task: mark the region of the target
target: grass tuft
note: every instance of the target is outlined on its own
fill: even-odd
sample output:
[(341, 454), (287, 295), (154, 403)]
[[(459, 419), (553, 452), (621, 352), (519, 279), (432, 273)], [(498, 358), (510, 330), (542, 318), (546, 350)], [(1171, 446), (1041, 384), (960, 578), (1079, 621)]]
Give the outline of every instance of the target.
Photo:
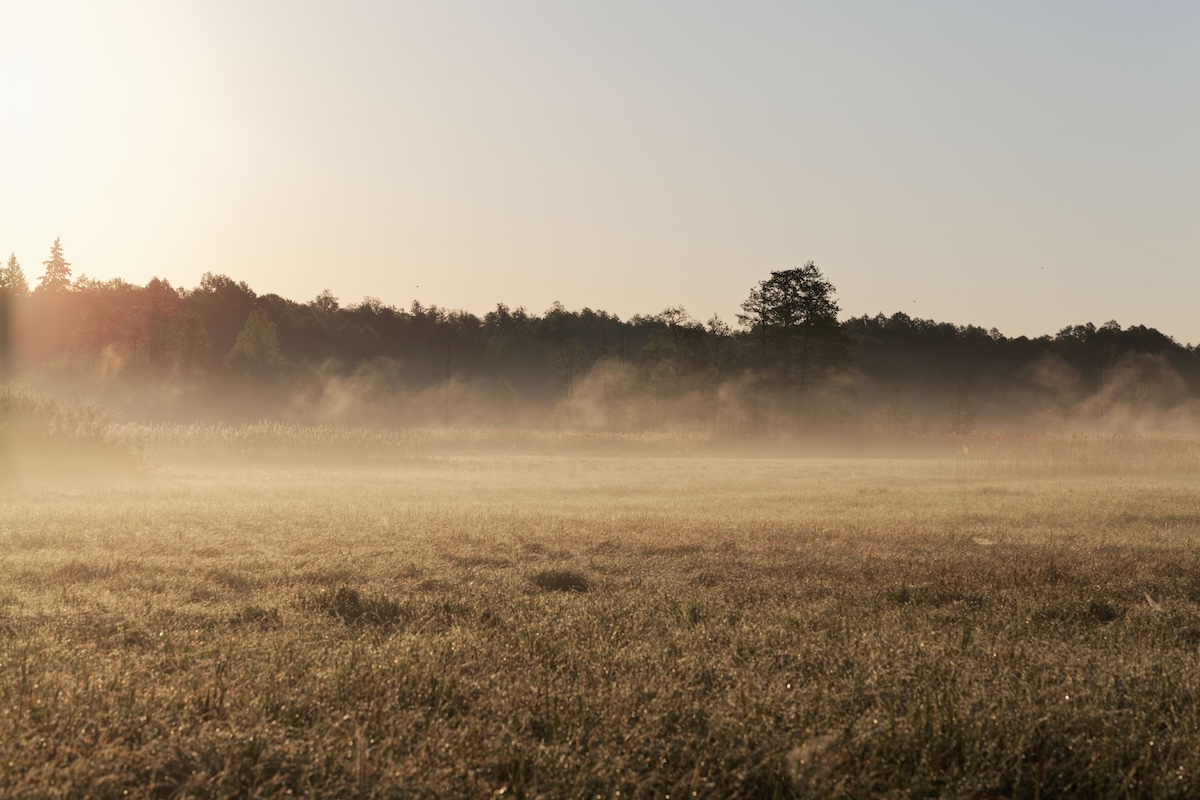
[(591, 582), (582, 574), (575, 571), (562, 569), (543, 570), (532, 576), (531, 581), (540, 589), (544, 591), (570, 592), (583, 593), (589, 591), (592, 587)]
[(335, 591), (322, 590), (311, 596), (303, 604), (307, 609), (321, 612), (351, 625), (367, 625), (385, 627), (394, 625), (408, 618), (408, 611), (399, 603), (384, 595), (376, 596), (365, 595), (358, 590), (347, 586), (339, 586)]
[(277, 608), (265, 608), (255, 605), (249, 605), (231, 616), (229, 620), (231, 627), (252, 626), (264, 631), (281, 629), (283, 627), (280, 613)]
[(1113, 622), (1123, 616), (1122, 611), (1106, 601), (1094, 601), (1088, 604), (1087, 612), (1089, 617), (1098, 622), (1103, 623)]

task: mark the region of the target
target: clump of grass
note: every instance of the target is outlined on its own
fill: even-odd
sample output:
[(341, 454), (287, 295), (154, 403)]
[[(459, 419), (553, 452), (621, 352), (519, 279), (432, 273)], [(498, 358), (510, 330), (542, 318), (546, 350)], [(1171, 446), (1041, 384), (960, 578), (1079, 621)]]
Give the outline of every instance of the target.
[(684, 544), (658, 545), (648, 546), (641, 549), (644, 555), (653, 557), (655, 556), (678, 557), (697, 555), (702, 552), (703, 548), (700, 545), (692, 543), (686, 543)]
[(1200, 645), (1200, 626), (1192, 625), (1181, 627), (1176, 633), (1176, 639), (1179, 644), (1183, 646), (1193, 646)]
[(231, 616), (229, 622), (232, 627), (239, 627), (245, 625), (254, 626), (264, 631), (271, 630), (277, 630), (282, 628), (282, 620), (278, 608), (265, 608), (255, 605), (249, 605)]
[(76, 559), (60, 565), (54, 573), (55, 579), (59, 582), (65, 584), (85, 584), (95, 581), (108, 579), (116, 573), (118, 568), (112, 564), (98, 564)]
[(932, 608), (940, 608), (957, 604), (962, 604), (969, 607), (983, 606), (984, 598), (977, 594), (960, 592), (953, 588), (937, 585), (912, 585), (906, 584), (886, 590), (885, 596), (892, 604), (901, 605), (925, 606)]
[(457, 566), (467, 568), (493, 568), (498, 569), (512, 566), (508, 558), (489, 556), (478, 554), (471, 554), (462, 556), (454, 554), (448, 554), (443, 557), (451, 563)]
[(437, 578), (427, 578), (416, 584), (416, 590), (423, 592), (449, 592), (451, 587), (450, 583), (443, 579)]
[(1103, 623), (1107, 623), (1112, 622), (1118, 619), (1123, 615), (1121, 610), (1109, 603), (1104, 601), (1094, 601), (1088, 604), (1087, 612), (1089, 617), (1098, 622)]
[(254, 579), (242, 573), (225, 568), (215, 568), (208, 571), (208, 580), (213, 583), (237, 593), (243, 593), (251, 591), (255, 585)]
[(535, 586), (544, 591), (571, 592), (581, 593), (589, 591), (593, 586), (586, 576), (576, 571), (563, 569), (542, 570), (532, 576), (531, 580)]
[(593, 544), (587, 548), (586, 552), (592, 555), (613, 555), (619, 553), (622, 548), (620, 544), (611, 539), (605, 538)]
[(321, 612), (351, 625), (368, 625), (384, 627), (397, 624), (408, 617), (408, 612), (400, 603), (384, 595), (374, 596), (362, 594), (359, 590), (343, 585), (332, 591), (322, 590), (306, 600), (303, 604), (307, 609)]

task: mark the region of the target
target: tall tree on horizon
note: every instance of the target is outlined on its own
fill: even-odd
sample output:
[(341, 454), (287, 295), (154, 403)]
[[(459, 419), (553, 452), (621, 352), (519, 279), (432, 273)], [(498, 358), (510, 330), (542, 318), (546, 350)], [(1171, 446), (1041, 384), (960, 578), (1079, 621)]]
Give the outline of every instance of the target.
[(61, 293), (69, 290), (71, 286), (71, 276), (70, 263), (65, 261), (63, 254), (60, 238), (56, 238), (51, 248), (50, 258), (43, 263), (46, 268), (45, 274), (41, 278), (36, 291), (40, 293)]
[(329, 289), (325, 289), (318, 294), (314, 300), (310, 302), (310, 306), (325, 316), (330, 316), (339, 310), (340, 306), (339, 299), (333, 295)]
[(739, 322), (747, 327), (760, 342), (765, 356), (768, 344), (773, 342), (778, 355), (784, 383), (789, 386), (795, 381), (800, 392), (805, 391), (813, 369), (822, 362), (837, 362), (848, 358), (849, 344), (840, 330), (837, 315), (840, 309), (834, 298), (835, 288), (824, 277), (813, 262), (809, 261), (803, 267), (771, 272), (770, 278), (760, 282), (742, 305), (743, 313), (738, 315)]
[(0, 291), (5, 291), (12, 298), (19, 298), (28, 295), (29, 289), (25, 274), (13, 252), (4, 267), (0, 267)]

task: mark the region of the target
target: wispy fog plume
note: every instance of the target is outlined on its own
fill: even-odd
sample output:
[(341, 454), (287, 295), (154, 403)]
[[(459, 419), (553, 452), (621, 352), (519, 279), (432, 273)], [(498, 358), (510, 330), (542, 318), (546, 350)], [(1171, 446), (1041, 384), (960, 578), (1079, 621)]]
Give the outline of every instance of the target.
[(552, 412), (552, 416), (581, 428), (593, 430), (623, 430), (638, 426), (649, 410), (634, 402), (634, 391), (636, 384), (636, 372), (631, 364), (616, 359), (606, 358), (600, 360), (580, 379), (565, 389), (561, 398)]
[(1090, 381), (1079, 371), (1056, 357), (1044, 358), (1022, 371), (1016, 380), (973, 388), (972, 397), (979, 407), (978, 426), (984, 430), (1104, 434), (1200, 433), (1200, 405), (1194, 397), (1188, 383), (1168, 359), (1160, 355), (1132, 354), (1122, 358)]
[(310, 389), (294, 394), (289, 404), (288, 414), (290, 418), (323, 424), (332, 423), (362, 425), (384, 423), (398, 418), (403, 407), (402, 398), (392, 391), (388, 376), (398, 371), (398, 365), (388, 359), (380, 359), (363, 365), (347, 376), (334, 371), (328, 363), (314, 373)]
[(1190, 397), (1187, 383), (1162, 356), (1137, 355), (1126, 357), (1105, 374), (1101, 388), (1076, 406), (1073, 416), (1076, 425), (1104, 433), (1194, 433), (1200, 429), (1200, 403)]
[[(284, 416), (287, 420), (302, 423), (378, 426), (440, 427), (455, 426), (506, 426), (536, 424), (547, 416), (547, 409), (528, 403), (505, 378), (484, 378), (464, 379), (455, 375), (436, 383), (412, 386), (402, 361), (378, 357), (360, 366), (349, 374), (343, 374), (332, 361), (311, 371), (287, 400)], [(265, 402), (262, 409), (264, 419), (276, 416)]]
[(713, 366), (674, 370), (672, 360), (601, 355), (571, 370), (557, 368), (552, 358), (541, 364), (541, 378), (517, 386), (506, 377), (477, 368), (469, 374), (433, 364), (376, 356), (351, 369), (333, 358), (314, 366), (299, 364), (280, 374), (208, 377), (179, 362), (152, 371), (132, 357), (130, 349), (113, 345), (100, 349), (86, 368), (70, 375), (56, 372), (52, 361), (40, 370), (38, 385), (61, 394), (100, 401), (118, 421), (249, 422), (276, 420), (305, 424), (386, 427), (486, 427), (626, 433), (661, 432), (737, 438), (814, 433), (898, 436), (994, 432), (1121, 434), (1200, 433), (1200, 406), (1196, 390), (1169, 357), (1132, 353), (1090, 373), (1050, 354), (1003, 377), (984, 375), (970, 380), (882, 378), (852, 367), (828, 368), (801, 391), (768, 370), (744, 369), (720, 375)]

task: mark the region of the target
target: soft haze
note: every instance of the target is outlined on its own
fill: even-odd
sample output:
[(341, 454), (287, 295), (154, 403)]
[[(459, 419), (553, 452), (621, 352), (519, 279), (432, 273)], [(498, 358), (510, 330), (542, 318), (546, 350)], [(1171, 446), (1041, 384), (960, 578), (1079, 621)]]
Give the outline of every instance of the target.
[(1200, 5), (1190, 3), (764, 3), (338, 2), (10, 2), (0, 5), (0, 251), (15, 251), (33, 284), (56, 235), (78, 274), (143, 283), (155, 274), (190, 288), (210, 269), (303, 302), (328, 287), (347, 304), (370, 294), (404, 307), (414, 300), (483, 313), (500, 301), (542, 312), (555, 300), (628, 316), (682, 303), (696, 316), (732, 318), (751, 286), (769, 272), (815, 261), (838, 288), (844, 316), (884, 311), (999, 328), (1008, 335), (1052, 333), (1070, 322), (1148, 324), (1187, 342), (1200, 340)]

